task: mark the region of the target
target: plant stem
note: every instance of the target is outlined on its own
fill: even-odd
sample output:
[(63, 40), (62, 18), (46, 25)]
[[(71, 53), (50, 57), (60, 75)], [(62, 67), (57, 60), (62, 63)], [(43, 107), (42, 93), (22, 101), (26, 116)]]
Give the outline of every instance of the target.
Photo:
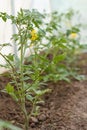
[(26, 104), (22, 103), (22, 108), (21, 108), (24, 115), (25, 120), (24, 121), (24, 130), (29, 130), (29, 122), (28, 115), (26, 110), (25, 105)]
[(25, 130), (28, 130), (29, 124), (27, 112), (25, 104), (25, 95), (24, 82), (23, 68), (24, 55), (23, 48), (24, 43), (23, 45), (22, 40), (22, 35), (21, 38), (21, 48), (20, 52), (21, 50), (20, 54), (21, 52), (20, 60), (21, 58), (20, 67), (20, 72), (21, 76), (20, 74), (21, 82), (21, 90), (22, 94), (21, 101), (21, 105), (23, 113), (24, 113), (25, 120), (24, 124), (25, 122)]
[(32, 105), (32, 109), (30, 113), (29, 115), (28, 113), (28, 121), (30, 121), (30, 119), (34, 111), (36, 103), (37, 98), (36, 97)]
[(14, 68), (12, 64), (10, 62), (5, 56), (5, 54), (4, 56), (1, 52), (0, 54), (6, 61), (10, 66), (11, 67), (13, 72), (14, 72)]
[(27, 115), (25, 115), (25, 130), (29, 130), (29, 121)]

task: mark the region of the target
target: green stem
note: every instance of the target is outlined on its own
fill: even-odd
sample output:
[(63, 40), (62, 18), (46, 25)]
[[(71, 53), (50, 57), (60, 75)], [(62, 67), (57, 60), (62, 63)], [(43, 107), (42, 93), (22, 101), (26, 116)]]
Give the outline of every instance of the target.
[[(20, 64), (20, 75), (21, 87), (21, 92), (22, 94), (21, 101), (24, 105), (25, 101), (25, 96), (24, 89), (24, 85), (23, 72), (23, 58), (24, 60), (23, 55), (23, 44), (21, 41), (21, 45), (20, 56), (20, 61), (21, 59)], [(21, 40), (22, 41), (22, 37)]]
[(23, 80), (24, 76), (23, 73), (23, 69), (24, 55), (23, 49), (22, 36), (21, 39), (21, 47), (20, 54), (21, 52), (20, 60), (21, 58), (20, 67), (20, 72), (21, 76), (20, 74), (21, 82), (21, 90), (22, 94), (21, 101), (22, 110), (24, 114), (25, 118), (25, 130), (28, 130), (29, 124), (28, 119), (27, 112), (25, 104), (25, 95), (24, 82), (24, 78)]
[(32, 115), (35, 109), (36, 101), (37, 101), (37, 97), (36, 97), (33, 103), (31, 112), (30, 113), (29, 115), (28, 113), (28, 122), (29, 122)]
[(23, 44), (21, 44), (21, 61), (20, 66), (21, 78), (21, 85), (22, 89), (24, 89), (24, 85), (23, 76)]
[(10, 61), (5, 57), (5, 54), (4, 56), (1, 52), (0, 54), (10, 66), (11, 67), (13, 72), (14, 72), (14, 68)]
[(21, 110), (22, 108), (22, 111), (24, 115), (25, 120), (24, 121), (24, 130), (29, 130), (29, 121), (27, 111), (26, 112), (25, 104), (23, 104)]

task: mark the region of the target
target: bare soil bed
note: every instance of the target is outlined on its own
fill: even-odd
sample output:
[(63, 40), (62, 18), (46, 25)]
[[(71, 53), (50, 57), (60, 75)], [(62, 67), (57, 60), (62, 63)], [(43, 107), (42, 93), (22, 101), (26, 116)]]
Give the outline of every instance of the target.
[[(52, 92), (44, 96), (45, 102), (45, 104), (41, 105), (40, 113), (38, 117), (32, 117), (30, 124), (30, 129), (28, 130), (87, 130), (87, 53), (83, 53), (79, 58), (79, 61), (78, 65), (80, 68), (80, 74), (82, 74), (86, 76), (86, 80), (80, 81), (75, 80), (73, 79), (71, 83), (67, 83), (63, 81), (59, 81), (56, 83), (49, 82), (48, 85), (48, 87), (52, 89)], [(22, 128), (23, 128), (23, 123), (24, 119), (22, 114), (18, 106), (7, 94), (0, 92), (0, 119), (2, 119), (10, 122)], [(4, 77), (0, 77), (0, 89), (4, 88), (5, 84), (9, 82), (9, 77), (3, 76)], [(26, 104), (28, 109), (30, 109), (30, 108), (29, 104)]]

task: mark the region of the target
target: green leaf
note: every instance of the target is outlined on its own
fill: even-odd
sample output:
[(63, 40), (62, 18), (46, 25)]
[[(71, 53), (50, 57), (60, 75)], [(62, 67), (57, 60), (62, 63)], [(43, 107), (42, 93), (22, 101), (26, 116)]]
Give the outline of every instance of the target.
[(33, 98), (34, 100), (33, 96), (32, 96), (28, 94), (26, 94), (26, 98), (30, 101), (33, 102)]
[(0, 64), (0, 67), (8, 68), (8, 67), (5, 63), (5, 65)]
[(18, 34), (13, 34), (12, 39), (15, 41), (19, 40), (19, 38)]
[(39, 96), (41, 96), (48, 92), (51, 92), (51, 89), (47, 89), (43, 90), (36, 90), (36, 94)]
[(31, 78), (28, 76), (26, 76), (22, 79), (25, 81), (29, 80)]
[(12, 45), (9, 43), (2, 43), (4, 44), (0, 44), (1, 47), (10, 46)]
[(64, 54), (61, 54), (57, 56), (55, 56), (54, 61), (56, 63), (64, 60), (66, 56), (66, 53), (62, 53)]
[(3, 128), (8, 128), (10, 130), (22, 130), (22, 129), (16, 126), (15, 126), (8, 122), (1, 120), (0, 121), (0, 130), (3, 130)]
[(14, 92), (14, 86), (12, 86), (9, 82), (6, 87), (5, 88), (5, 89), (7, 93), (11, 93)]
[(5, 56), (9, 59), (7, 60), (14, 61), (14, 54), (9, 53), (11, 54)]
[(0, 16), (4, 22), (6, 22), (8, 17), (8, 14), (6, 13), (0, 12)]
[(76, 78), (75, 79), (79, 80), (79, 81), (83, 80), (87, 80), (86, 79), (85, 75), (78, 75), (74, 77)]
[(2, 92), (6, 92), (7, 93), (11, 96), (12, 96), (13, 99), (17, 101), (18, 101), (18, 99), (16, 93), (14, 89), (14, 85), (13, 87), (10, 83), (8, 83), (5, 88)]

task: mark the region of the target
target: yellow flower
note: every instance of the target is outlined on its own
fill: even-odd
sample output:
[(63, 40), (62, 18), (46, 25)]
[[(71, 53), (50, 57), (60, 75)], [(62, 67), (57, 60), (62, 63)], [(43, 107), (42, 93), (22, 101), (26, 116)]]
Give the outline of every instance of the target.
[(77, 33), (72, 33), (68, 36), (73, 39), (76, 38), (77, 38), (78, 34), (77, 36)]
[(31, 32), (31, 40), (33, 41), (37, 39), (38, 38), (37, 31), (33, 29)]

